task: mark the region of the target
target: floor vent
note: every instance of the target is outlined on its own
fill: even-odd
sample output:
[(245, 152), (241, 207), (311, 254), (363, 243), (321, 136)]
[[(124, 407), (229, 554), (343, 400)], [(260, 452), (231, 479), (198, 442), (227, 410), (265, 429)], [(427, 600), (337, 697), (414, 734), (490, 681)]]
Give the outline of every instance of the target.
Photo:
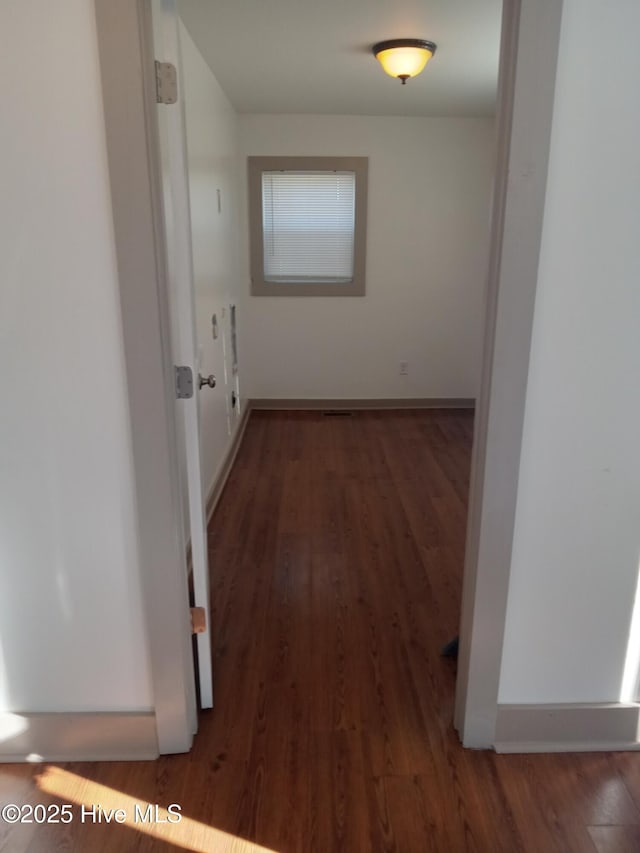
[(326, 417), (349, 417), (353, 416), (353, 412), (348, 410), (327, 410), (322, 412), (322, 415)]

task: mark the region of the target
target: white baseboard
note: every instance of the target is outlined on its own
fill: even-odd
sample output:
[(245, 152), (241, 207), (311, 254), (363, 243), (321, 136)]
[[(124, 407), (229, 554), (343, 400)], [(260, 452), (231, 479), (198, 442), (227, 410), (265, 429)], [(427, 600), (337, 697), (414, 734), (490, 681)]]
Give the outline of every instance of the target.
[(252, 406), (250, 401), (245, 401), (245, 406), (235, 430), (232, 440), (223, 459), (210, 484), (207, 492), (206, 509), (206, 520), (208, 525), (226, 483), (241, 444), (247, 424)]
[(435, 408), (458, 409), (475, 409), (475, 398), (401, 398), (367, 399), (287, 399), (255, 398), (250, 401), (250, 408), (256, 410), (367, 410), (390, 409), (431, 409)]
[(75, 761), (148, 760), (158, 759), (159, 753), (154, 712), (129, 713), (125, 712), (79, 712), (75, 713), (17, 713), (0, 715), (6, 727), (9, 722), (15, 730), (12, 734), (9, 729), (4, 737), (0, 728), (0, 762)]
[(591, 704), (522, 705), (499, 705), (497, 718), (494, 748), (499, 753), (606, 751), (640, 751), (640, 703), (597, 703)]

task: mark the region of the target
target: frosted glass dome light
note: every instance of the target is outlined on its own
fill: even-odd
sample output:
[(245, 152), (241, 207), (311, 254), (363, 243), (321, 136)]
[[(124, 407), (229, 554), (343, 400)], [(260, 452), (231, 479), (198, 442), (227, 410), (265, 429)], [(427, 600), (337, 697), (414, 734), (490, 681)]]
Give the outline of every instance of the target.
[(396, 39), (380, 42), (373, 46), (372, 52), (381, 64), (385, 72), (391, 76), (401, 79), (403, 86), (409, 78), (417, 76), (423, 69), (436, 51), (436, 45), (430, 41), (414, 39)]

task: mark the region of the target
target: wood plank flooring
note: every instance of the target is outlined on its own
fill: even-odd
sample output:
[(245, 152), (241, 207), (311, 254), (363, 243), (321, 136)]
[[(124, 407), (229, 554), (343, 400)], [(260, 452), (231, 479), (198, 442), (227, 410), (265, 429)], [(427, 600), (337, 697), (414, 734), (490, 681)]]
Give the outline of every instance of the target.
[(133, 825), (0, 826), (0, 851), (272, 850), (281, 853), (388, 853), (530, 851), (534, 853), (620, 853), (640, 850), (640, 754), (603, 754), (506, 756), (463, 750), (452, 727), (456, 663), (440, 658), (440, 647), (457, 633), (473, 418), (469, 412), (434, 411), (411, 412), (357, 412), (351, 417), (326, 417), (319, 413), (253, 412), (235, 467), (209, 529), (215, 640), (215, 710), (203, 714), (193, 752), (152, 762), (0, 767), (0, 802), (120, 802), (180, 803), (185, 817), (179, 827), (160, 825), (152, 832)]

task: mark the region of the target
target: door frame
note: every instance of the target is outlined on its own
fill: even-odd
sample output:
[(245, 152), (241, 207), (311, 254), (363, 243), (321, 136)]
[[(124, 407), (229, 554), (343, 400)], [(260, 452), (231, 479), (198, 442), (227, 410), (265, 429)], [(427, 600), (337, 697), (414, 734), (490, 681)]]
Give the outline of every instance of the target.
[(153, 55), (150, 4), (144, 0), (95, 0), (96, 22), (104, 105), (106, 139), (121, 306), (125, 366), (127, 378), (135, 482), (140, 575), (159, 754), (189, 751), (197, 728), (197, 713), (186, 557), (186, 539), (183, 524), (175, 417), (175, 379), (171, 353), (168, 286), (154, 82), (145, 58)]
[(529, 365), (544, 211), (563, 0), (504, 0), (496, 125), (497, 141), (481, 386), (476, 413), (470, 488), (454, 722), (464, 746), (490, 749), (495, 743), (499, 688), (507, 609)]
[[(455, 723), (465, 746), (488, 748), (494, 743), (530, 351), (545, 196), (562, 0), (504, 0), (497, 125), (498, 130), (482, 378), (476, 416), (462, 604)], [(149, 108), (152, 99), (143, 59), (149, 49), (149, 0), (95, 0), (114, 224), (122, 306), (124, 346), (131, 418), (139, 521), (140, 565), (160, 753), (189, 750), (196, 723), (187, 593), (183, 565), (185, 543), (180, 508), (168, 327), (168, 310), (161, 197), (157, 184), (157, 138)]]

